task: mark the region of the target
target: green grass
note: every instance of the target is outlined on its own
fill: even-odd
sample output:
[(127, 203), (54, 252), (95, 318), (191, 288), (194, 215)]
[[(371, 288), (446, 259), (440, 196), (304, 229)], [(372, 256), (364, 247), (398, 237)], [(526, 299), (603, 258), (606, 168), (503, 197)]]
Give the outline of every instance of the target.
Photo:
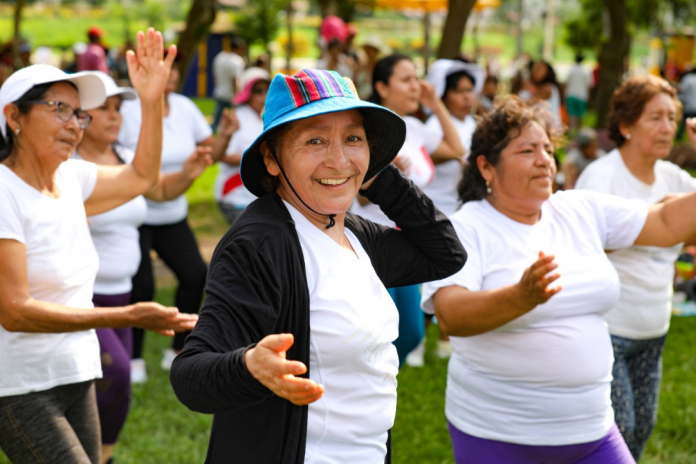
[[(148, 332), (145, 355), (149, 368), (149, 380), (146, 384), (134, 386), (131, 412), (116, 449), (115, 460), (118, 464), (155, 463), (186, 464), (204, 461), (212, 417), (191, 412), (177, 401), (169, 384), (167, 373), (159, 368), (162, 350), (169, 346), (170, 340)], [(399, 374), (398, 405), (396, 421), (393, 431), (394, 464), (436, 464), (453, 462), (451, 447), (444, 414), (444, 397), (447, 365), (446, 361), (438, 359), (433, 354), (438, 329), (433, 325), (429, 330), (425, 368), (416, 369), (405, 366)], [(693, 349), (693, 334), (696, 330), (696, 318), (675, 318), (666, 345), (664, 357), (665, 372), (657, 427), (648, 445), (643, 464), (696, 464), (696, 441), (693, 436), (696, 425), (696, 355)], [(173, 288), (158, 290), (156, 297), (162, 304), (172, 304)], [(8, 464), (8, 460), (0, 452), (0, 464)]]

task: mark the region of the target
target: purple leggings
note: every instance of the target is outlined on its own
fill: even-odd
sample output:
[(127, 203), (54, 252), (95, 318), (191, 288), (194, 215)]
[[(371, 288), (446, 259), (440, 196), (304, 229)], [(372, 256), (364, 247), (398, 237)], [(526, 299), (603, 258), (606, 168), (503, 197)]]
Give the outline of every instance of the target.
[[(101, 439), (103, 444), (111, 445), (116, 443), (119, 434), (125, 423), (128, 412), (131, 394), (130, 375), (130, 363), (132, 348), (132, 328), (120, 329), (106, 328), (96, 330), (100, 346), (100, 350), (103, 378), (95, 380), (95, 385), (97, 393), (97, 403), (101, 428)], [(96, 307), (117, 307), (129, 305), (130, 293), (118, 295), (93, 295), (93, 302)]]
[(449, 430), (453, 446), (454, 455), (456, 464), (507, 464), (511, 463), (520, 464), (636, 464), (615, 423), (605, 437), (599, 440), (586, 443), (556, 446), (545, 446), (523, 445), (479, 438), (467, 434), (459, 430), (448, 421)]

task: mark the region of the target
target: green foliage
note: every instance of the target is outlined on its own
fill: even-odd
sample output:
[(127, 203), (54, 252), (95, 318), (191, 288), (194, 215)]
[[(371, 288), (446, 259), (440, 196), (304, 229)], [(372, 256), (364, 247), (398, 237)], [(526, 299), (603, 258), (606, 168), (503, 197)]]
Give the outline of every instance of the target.
[(606, 37), (603, 36), (603, 16), (604, 6), (601, 0), (581, 0), (581, 14), (565, 22), (565, 41), (574, 51), (579, 52), (583, 50), (589, 49), (597, 52), (606, 41)]
[(241, 36), (245, 39), (248, 45), (259, 45), (267, 48), (268, 43), (274, 39), (280, 27), (280, 22), (278, 16), (280, 11), (284, 8), (285, 4), (284, 0), (255, 0), (236, 14), (234, 20), (237, 32)]

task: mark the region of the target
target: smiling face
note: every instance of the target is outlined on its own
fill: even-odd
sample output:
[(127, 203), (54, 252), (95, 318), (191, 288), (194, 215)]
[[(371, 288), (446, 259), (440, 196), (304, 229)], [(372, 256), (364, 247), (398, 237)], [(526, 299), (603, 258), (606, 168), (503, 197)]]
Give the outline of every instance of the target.
[(414, 64), (410, 60), (402, 59), (394, 66), (392, 74), (389, 79), (388, 85), (383, 82), (379, 82), (375, 83), (375, 89), (379, 94), (382, 100), (382, 105), (403, 117), (418, 110), (420, 95), (420, 84), (416, 74), (416, 69)]
[(84, 138), (96, 141), (112, 144), (117, 141), (119, 131), (121, 126), (122, 118), (120, 111), (121, 103), (121, 96), (110, 96), (101, 107), (87, 111), (92, 117), (92, 121), (84, 133)]
[[(322, 214), (335, 214), (340, 217), (349, 209), (361, 186), (368, 168), (370, 155), (362, 117), (358, 110), (351, 110), (320, 115), (294, 122), (291, 132), (286, 133), (279, 144), (277, 156), (292, 186), (305, 203), (314, 210)], [(280, 179), (278, 194), (300, 211), (311, 221), (318, 225), (325, 224), (325, 219), (312, 214), (296, 197), (281, 174), (268, 146), (265, 142), (261, 148), (268, 173)]]
[(556, 168), (553, 156), (553, 146), (546, 131), (536, 122), (531, 122), (522, 129), (519, 136), (512, 140), (500, 153), (500, 159), (497, 166), (493, 166), (486, 162), (484, 156), (479, 156), (477, 160), (482, 176), (490, 182), (492, 192), (489, 196), (489, 200), (502, 210), (522, 215), (530, 215), (540, 211), (542, 203), (547, 200), (552, 192), (552, 185), (556, 172)]
[(625, 136), (630, 133), (631, 139), (624, 142), (625, 146), (638, 151), (641, 155), (654, 161), (665, 158), (669, 155), (677, 128), (677, 110), (673, 97), (664, 93), (659, 93), (647, 102), (638, 120), (631, 125), (620, 125), (621, 133)]
[[(20, 148), (31, 153), (38, 158), (41, 164), (51, 169), (55, 169), (61, 163), (70, 158), (82, 137), (83, 132), (74, 114), (67, 123), (59, 119), (55, 106), (37, 104), (26, 114), (14, 113), (15, 122), (20, 129), (18, 143)], [(80, 109), (80, 101), (78, 91), (69, 83), (59, 82), (49, 88), (39, 100), (64, 102), (74, 109)]]

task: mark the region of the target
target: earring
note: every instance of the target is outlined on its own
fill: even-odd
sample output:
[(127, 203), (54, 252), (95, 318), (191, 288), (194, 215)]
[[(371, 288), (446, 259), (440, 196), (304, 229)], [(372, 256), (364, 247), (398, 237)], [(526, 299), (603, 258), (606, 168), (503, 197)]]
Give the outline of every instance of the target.
[(630, 133), (629, 133), (625, 135), (625, 138), (626, 140), (630, 140), (632, 137)]
[(20, 131), (20, 128), (17, 128), (15, 131), (15, 135), (19, 135)]
[(490, 181), (486, 180), (486, 190), (489, 195), (492, 191)]

